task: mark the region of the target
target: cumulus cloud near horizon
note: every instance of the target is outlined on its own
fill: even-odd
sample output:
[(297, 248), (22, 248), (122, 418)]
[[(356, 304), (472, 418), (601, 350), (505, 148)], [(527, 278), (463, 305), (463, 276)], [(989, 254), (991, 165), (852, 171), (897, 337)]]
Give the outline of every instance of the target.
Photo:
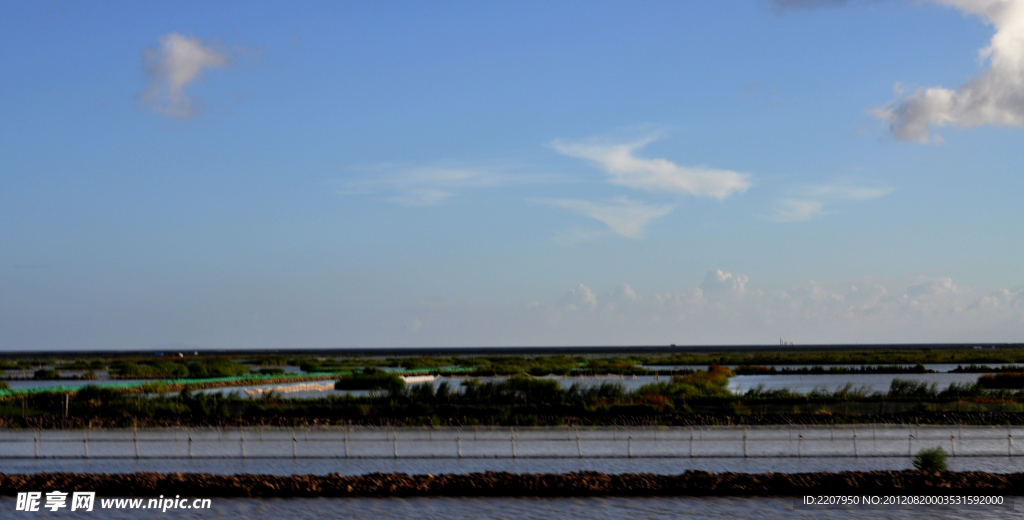
[[(990, 44), (979, 52), (981, 59), (987, 60), (988, 68), (979, 75), (954, 89), (939, 87), (918, 88), (907, 96), (896, 99), (886, 106), (871, 110), (871, 115), (889, 122), (891, 131), (897, 139), (922, 143), (941, 143), (940, 139), (932, 134), (932, 128), (947, 126), (966, 128), (987, 125), (997, 126), (1024, 127), (1024, 0), (927, 0), (931, 2), (954, 7), (965, 13), (977, 16), (996, 29)], [(898, 93), (903, 89), (898, 83), (896, 89)]]
[[(97, 322), (94, 308), (84, 312), (56, 312), (33, 319), (21, 308), (0, 314), (0, 333), (9, 344), (24, 344), (38, 350), (59, 350), (73, 339), (83, 348), (101, 348), (112, 343), (126, 348), (172, 342), (216, 348), (281, 348), (290, 344), (310, 348), (372, 346), (405, 346), (668, 345), (777, 344), (780, 337), (798, 344), (1020, 342), (1024, 334), (1024, 285), (982, 289), (947, 276), (917, 275), (892, 278), (862, 278), (845, 281), (811, 281), (765, 291), (756, 277), (725, 266), (707, 271), (683, 273), (658, 285), (622, 283), (605, 285), (583, 277), (539, 289), (546, 295), (514, 304), (495, 294), (483, 301), (467, 294), (448, 300), (406, 298), (381, 306), (349, 302), (332, 296), (331, 304), (301, 296), (285, 288), (268, 301), (266, 288), (253, 289), (260, 297), (246, 298), (242, 309), (230, 290), (210, 297), (220, 305), (198, 309), (187, 300), (144, 299), (142, 304), (123, 307)], [(152, 316), (177, 316), (176, 320), (151, 320)]]
[(682, 166), (665, 159), (649, 159), (640, 157), (635, 153), (657, 138), (657, 134), (626, 142), (615, 142), (597, 139), (581, 142), (557, 140), (551, 144), (554, 149), (564, 155), (585, 160), (604, 170), (608, 177), (608, 182), (633, 189), (654, 192), (680, 194), (714, 198), (721, 200), (731, 195), (745, 192), (751, 185), (748, 174), (703, 166)]
[[(845, 343), (1018, 342), (1024, 333), (1024, 286), (988, 290), (958, 283), (949, 277), (920, 275), (891, 278), (866, 278), (843, 282), (809, 281), (780, 290), (759, 290), (754, 279), (734, 270), (713, 269), (672, 291), (642, 290), (626, 283), (602, 289), (584, 282), (569, 286), (561, 298), (515, 306), (463, 305), (453, 303), (412, 308), (389, 321), (394, 332), (387, 340), (396, 345), (442, 344), (455, 345), (528, 345), (749, 344), (756, 345), (777, 344), (780, 337), (798, 344)], [(405, 326), (412, 317), (422, 320), (422, 328), (413, 336)]]
[(142, 55), (148, 86), (142, 97), (143, 101), (155, 112), (162, 115), (183, 119), (194, 117), (198, 109), (196, 99), (187, 93), (187, 88), (201, 79), (205, 71), (225, 68), (230, 65), (231, 54), (228, 50), (219, 49), (205, 43), (197, 37), (173, 32), (159, 37), (159, 46), (144, 49)]
[(734, 275), (730, 272), (726, 272), (720, 269), (716, 269), (708, 272), (699, 287), (702, 295), (710, 295), (726, 293), (736, 296), (742, 296), (746, 294), (746, 284), (749, 280), (749, 277), (745, 275)]
[(811, 281), (779, 291), (769, 292), (753, 289), (746, 275), (713, 268), (699, 285), (676, 293), (641, 294), (626, 283), (605, 293), (580, 284), (555, 304), (545, 307), (551, 329), (589, 330), (593, 339), (631, 344), (772, 343), (780, 337), (803, 343), (1010, 341), (1024, 333), (1024, 287), (990, 290), (961, 286), (948, 277), (914, 276), (891, 279), (866, 278), (849, 282), (825, 283)]

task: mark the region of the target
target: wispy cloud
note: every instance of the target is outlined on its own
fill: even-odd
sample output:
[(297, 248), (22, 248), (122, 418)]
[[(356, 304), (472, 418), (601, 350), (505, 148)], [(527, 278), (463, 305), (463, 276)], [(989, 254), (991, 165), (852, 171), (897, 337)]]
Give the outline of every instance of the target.
[(811, 200), (789, 199), (784, 199), (776, 202), (772, 214), (768, 216), (768, 220), (785, 223), (792, 222), (799, 222), (809, 220), (823, 214), (823, 203)]
[[(929, 0), (934, 2), (952, 6), (966, 13), (976, 15), (996, 28), (988, 47), (981, 49), (980, 58), (988, 60), (989, 66), (987, 70), (954, 90), (940, 87), (920, 88), (908, 96), (893, 101), (889, 105), (871, 110), (874, 116), (888, 121), (892, 132), (897, 139), (922, 143), (941, 142), (936, 136), (931, 135), (931, 128), (944, 126), (971, 127), (986, 125), (1024, 127), (1024, 0)], [(897, 83), (897, 94), (903, 90)]]
[(656, 139), (658, 135), (651, 135), (629, 142), (612, 142), (596, 139), (584, 142), (553, 141), (552, 147), (561, 154), (589, 161), (607, 172), (609, 182), (634, 189), (652, 192), (664, 192), (722, 199), (734, 194), (746, 191), (750, 186), (749, 175), (733, 171), (700, 166), (681, 166), (665, 159), (649, 159), (638, 157), (635, 152)]
[(775, 204), (771, 214), (767, 216), (768, 220), (784, 223), (805, 221), (825, 215), (832, 212), (825, 210), (827, 204), (832, 204), (836, 201), (866, 201), (883, 197), (893, 192), (895, 188), (889, 187), (879, 187), (857, 186), (845, 184), (817, 185), (799, 191), (799, 196), (778, 200)]
[(186, 93), (186, 88), (200, 79), (204, 71), (229, 67), (231, 52), (206, 45), (198, 38), (177, 33), (170, 33), (159, 37), (160, 44), (158, 48), (151, 47), (143, 50), (142, 56), (149, 86), (142, 96), (144, 101), (155, 113), (178, 118), (189, 118), (195, 116), (197, 112), (196, 101)]
[(669, 214), (675, 207), (671, 205), (650, 204), (625, 198), (618, 198), (608, 202), (595, 202), (572, 199), (541, 199), (536, 202), (551, 206), (570, 210), (578, 214), (593, 218), (607, 225), (612, 232), (628, 238), (640, 238), (649, 224), (655, 220)]
[(411, 206), (424, 206), (435, 205), (451, 197), (470, 189), (555, 182), (559, 181), (560, 177), (553, 175), (526, 173), (514, 173), (503, 167), (451, 166), (426, 166), (408, 167), (386, 164), (364, 169), (369, 172), (362, 178), (348, 182), (338, 193), (343, 195), (352, 194), (382, 194), (386, 200), (397, 204)]

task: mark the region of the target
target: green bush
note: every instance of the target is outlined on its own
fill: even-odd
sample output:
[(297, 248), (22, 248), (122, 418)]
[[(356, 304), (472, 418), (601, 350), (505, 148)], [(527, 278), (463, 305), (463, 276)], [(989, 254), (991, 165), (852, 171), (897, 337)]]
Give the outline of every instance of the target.
[(979, 377), (978, 383), (981, 387), (991, 389), (1015, 389), (1024, 388), (1024, 373), (997, 373), (995, 374), (990, 374)]
[(35, 372), (34, 377), (36, 379), (52, 380), (61, 379), (59, 371), (52, 369), (40, 369)]
[(391, 374), (382, 373), (380, 374), (355, 374), (350, 376), (346, 376), (336, 381), (335, 386), (335, 390), (386, 390), (392, 392), (401, 392), (405, 387), (405, 381), (399, 376)]
[(236, 362), (225, 359), (211, 359), (188, 363), (187, 370), (188, 377), (197, 378), (227, 377), (245, 375), (251, 371), (246, 366)]
[(139, 362), (122, 360), (111, 363), (110, 368), (112, 374), (122, 378), (163, 378), (186, 377), (190, 376), (188, 367), (181, 363), (169, 361), (165, 361)]
[(922, 381), (911, 380), (893, 379), (888, 393), (888, 397), (893, 398), (905, 398), (932, 399), (936, 398), (938, 393), (935, 383), (929, 384)]
[(304, 372), (308, 373), (315, 372), (320, 372), (324, 370), (320, 361), (314, 360), (302, 360), (299, 364), (300, 369)]
[(926, 471), (932, 471), (947, 470), (947, 455), (943, 448), (940, 447), (921, 449), (913, 459), (913, 465), (916, 469)]

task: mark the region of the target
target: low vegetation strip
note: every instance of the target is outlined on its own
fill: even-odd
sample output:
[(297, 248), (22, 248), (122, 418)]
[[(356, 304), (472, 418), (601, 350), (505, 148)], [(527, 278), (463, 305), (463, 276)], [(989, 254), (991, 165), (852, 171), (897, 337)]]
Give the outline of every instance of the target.
[[(739, 396), (727, 390), (731, 369), (712, 365), (708, 370), (682, 374), (628, 391), (622, 383), (605, 381), (595, 386), (574, 382), (566, 388), (557, 380), (520, 375), (501, 380), (446, 380), (409, 385), (397, 374), (367, 368), (349, 375), (315, 373), (297, 377), (268, 376), (243, 382), (231, 379), (184, 384), (189, 380), (170, 380), (163, 384), (148, 383), (139, 389), (85, 387), (64, 393), (47, 392), (0, 395), (0, 425), (8, 427), (117, 427), (127, 425), (152, 426), (353, 424), (399, 426), (453, 425), (524, 426), (557, 425), (636, 425), (886, 423), (906, 423), (906, 417), (930, 417), (939, 424), (1020, 424), (1019, 414), (1024, 413), (1024, 391), (988, 390), (977, 384), (955, 383), (942, 390), (925, 382), (893, 379), (888, 392), (874, 392), (848, 385), (831, 391), (816, 390), (804, 395), (784, 389), (754, 388)], [(339, 394), (295, 399), (264, 391), (257, 398), (192, 391), (203, 388), (258, 383), (283, 383), (313, 379), (335, 379), (334, 390), (369, 390), (361, 395)]]
[(197, 497), (357, 497), (460, 496), (797, 496), (821, 494), (928, 495), (1018, 495), (1024, 492), (1024, 473), (1000, 474), (982, 472), (918, 471), (894, 471), (782, 474), (713, 473), (700, 471), (688, 471), (677, 475), (639, 474), (609, 474), (593, 472), (558, 474), (524, 474), (501, 472), (438, 475), (376, 474), (345, 476), (339, 474), (278, 476), (268, 475), (223, 475), (188, 473), (82, 474), (78, 473), (0, 474), (0, 494), (9, 496), (27, 490), (95, 491), (98, 496), (132, 496), (179, 495)]

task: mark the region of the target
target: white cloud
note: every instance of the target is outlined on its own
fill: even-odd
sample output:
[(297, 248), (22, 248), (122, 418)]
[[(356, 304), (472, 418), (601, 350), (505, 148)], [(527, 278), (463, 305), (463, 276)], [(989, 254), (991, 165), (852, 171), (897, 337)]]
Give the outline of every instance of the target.
[(705, 296), (712, 296), (724, 294), (730, 294), (736, 296), (743, 296), (746, 292), (746, 284), (750, 279), (745, 275), (737, 275), (717, 269), (707, 272), (704, 280), (699, 287)]
[(143, 100), (158, 114), (181, 118), (189, 118), (197, 114), (194, 100), (186, 92), (187, 87), (200, 79), (205, 70), (224, 68), (229, 64), (230, 54), (226, 51), (220, 51), (206, 45), (198, 38), (177, 33), (170, 33), (160, 37), (160, 47), (143, 49), (142, 54), (149, 86), (143, 94)]
[(990, 311), (1008, 309), (1024, 309), (1024, 286), (1011, 289), (1000, 289), (995, 291), (989, 292), (967, 307), (968, 310), (981, 310)]
[(931, 128), (944, 126), (971, 127), (986, 125), (1024, 127), (1024, 0), (929, 0), (955, 7), (966, 13), (977, 15), (996, 28), (989, 45), (980, 51), (980, 58), (988, 60), (989, 69), (954, 90), (941, 87), (921, 88), (908, 97), (894, 101), (890, 105), (870, 111), (875, 117), (889, 121), (893, 133), (897, 139), (928, 143), (938, 140), (931, 133)]
[(777, 202), (773, 212), (767, 219), (777, 222), (799, 222), (808, 220), (823, 214), (823, 203), (811, 200), (785, 199)]
[(369, 168), (371, 174), (364, 178), (348, 182), (337, 194), (385, 194), (388, 201), (405, 206), (422, 206), (435, 205), (466, 190), (472, 189), (551, 182), (559, 180), (557, 176), (538, 174), (513, 174), (500, 167), (454, 166), (437, 166), (405, 167), (385, 164)]
[(560, 302), (562, 306), (572, 310), (583, 308), (592, 308), (597, 306), (597, 295), (589, 288), (582, 283), (572, 289), (564, 296)]
[(907, 288), (906, 293), (908, 297), (913, 298), (943, 294), (953, 293), (957, 292), (958, 288), (949, 277), (942, 277), (925, 281), (919, 284), (914, 285)]
[(550, 206), (568, 209), (579, 214), (593, 218), (605, 224), (615, 233), (628, 238), (638, 238), (642, 236), (648, 224), (670, 213), (674, 207), (670, 205), (651, 204), (624, 198), (618, 198), (608, 202), (595, 202), (572, 199), (542, 199), (536, 201)]
[(561, 154), (590, 161), (606, 171), (611, 183), (639, 190), (685, 194), (723, 199), (733, 194), (745, 192), (750, 186), (749, 175), (732, 171), (699, 166), (691, 167), (678, 165), (665, 159), (646, 159), (635, 156), (635, 152), (654, 140), (656, 136), (649, 136), (642, 139), (624, 143), (612, 143), (593, 140), (586, 142), (569, 142), (557, 140), (551, 144)]
[(637, 294), (630, 284), (626, 283), (620, 285), (614, 294), (616, 298), (620, 301), (629, 302), (635, 302), (639, 300), (639, 298)]

